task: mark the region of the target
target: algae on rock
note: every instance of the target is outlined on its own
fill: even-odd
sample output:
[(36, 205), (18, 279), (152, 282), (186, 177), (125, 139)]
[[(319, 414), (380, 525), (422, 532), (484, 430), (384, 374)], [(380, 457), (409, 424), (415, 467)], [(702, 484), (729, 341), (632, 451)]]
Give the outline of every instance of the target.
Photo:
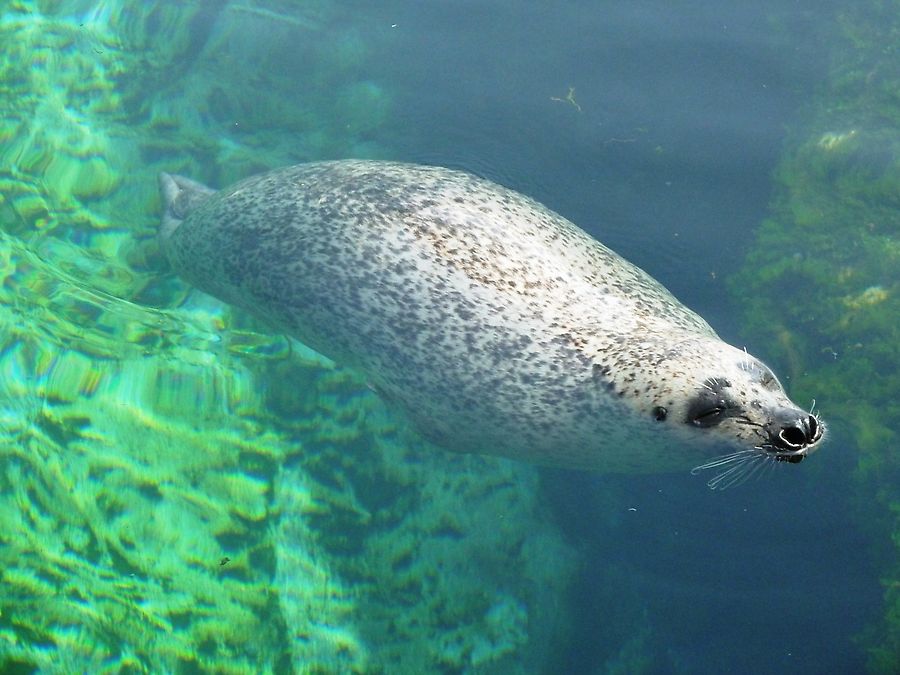
[[(885, 620), (860, 639), (873, 672), (897, 672), (900, 665), (900, 458), (895, 451), (900, 423), (900, 237), (900, 69), (900, 3), (872, 1), (842, 10), (839, 18), (840, 36), (833, 41), (830, 77), (810, 108), (808, 126), (797, 130), (776, 174), (777, 188), (772, 217), (763, 223), (744, 268), (733, 280), (734, 292), (741, 300), (750, 334), (769, 343), (792, 380), (793, 393), (800, 399), (818, 396), (817, 404), (831, 422), (834, 436), (859, 450), (855, 475), (860, 493), (860, 529), (876, 529), (884, 558)], [(873, 512), (870, 496), (874, 495), (881, 512)]]

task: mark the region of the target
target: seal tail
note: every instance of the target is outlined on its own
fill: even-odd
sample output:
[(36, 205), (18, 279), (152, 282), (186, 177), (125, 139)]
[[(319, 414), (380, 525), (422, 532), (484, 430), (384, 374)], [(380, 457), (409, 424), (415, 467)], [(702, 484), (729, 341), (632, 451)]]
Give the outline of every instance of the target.
[(159, 187), (163, 205), (163, 211), (159, 233), (160, 238), (164, 241), (178, 228), (184, 218), (212, 195), (215, 191), (200, 183), (179, 175), (162, 172), (159, 175)]

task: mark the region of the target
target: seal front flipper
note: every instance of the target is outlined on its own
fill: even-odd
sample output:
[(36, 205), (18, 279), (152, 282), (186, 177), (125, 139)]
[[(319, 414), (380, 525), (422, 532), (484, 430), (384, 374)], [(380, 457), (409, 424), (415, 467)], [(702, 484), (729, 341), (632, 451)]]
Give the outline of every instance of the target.
[(189, 213), (209, 198), (215, 191), (200, 183), (179, 175), (162, 172), (159, 175), (159, 183), (160, 193), (163, 203), (163, 214), (159, 234), (162, 239), (167, 239)]

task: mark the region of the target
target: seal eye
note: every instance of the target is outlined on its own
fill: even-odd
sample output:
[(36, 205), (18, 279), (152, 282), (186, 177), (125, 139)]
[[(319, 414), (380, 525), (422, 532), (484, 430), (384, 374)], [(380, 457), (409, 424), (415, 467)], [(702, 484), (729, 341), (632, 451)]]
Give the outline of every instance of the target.
[(693, 424), (702, 428), (706, 428), (711, 427), (719, 423), (723, 418), (723, 414), (725, 411), (725, 406), (715, 406), (715, 407), (704, 409), (695, 415), (692, 420)]
[(666, 419), (668, 412), (666, 408), (662, 406), (657, 406), (653, 408), (652, 413), (656, 421), (663, 421)]

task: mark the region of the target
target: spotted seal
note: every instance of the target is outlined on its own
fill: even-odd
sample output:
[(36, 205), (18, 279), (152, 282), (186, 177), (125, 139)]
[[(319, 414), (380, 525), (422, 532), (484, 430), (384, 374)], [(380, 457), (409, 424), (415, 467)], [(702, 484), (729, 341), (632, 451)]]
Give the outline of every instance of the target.
[(817, 447), (825, 431), (819, 417), (792, 404), (770, 369), (759, 360), (722, 341), (703, 319), (676, 300), (662, 285), (559, 215), (526, 196), (468, 173), (438, 167), (379, 161), (344, 160), (302, 164), (251, 177), (217, 192), (181, 176), (160, 175), (164, 207), (160, 244), (176, 272), (198, 288), (253, 313), (332, 359), (363, 371), (376, 388), (405, 411), (425, 436), (451, 450), (501, 455), (532, 462), (613, 472), (650, 472), (689, 467), (713, 448), (729, 452), (707, 466), (720, 466), (722, 484), (733, 481), (771, 460), (798, 462)]

